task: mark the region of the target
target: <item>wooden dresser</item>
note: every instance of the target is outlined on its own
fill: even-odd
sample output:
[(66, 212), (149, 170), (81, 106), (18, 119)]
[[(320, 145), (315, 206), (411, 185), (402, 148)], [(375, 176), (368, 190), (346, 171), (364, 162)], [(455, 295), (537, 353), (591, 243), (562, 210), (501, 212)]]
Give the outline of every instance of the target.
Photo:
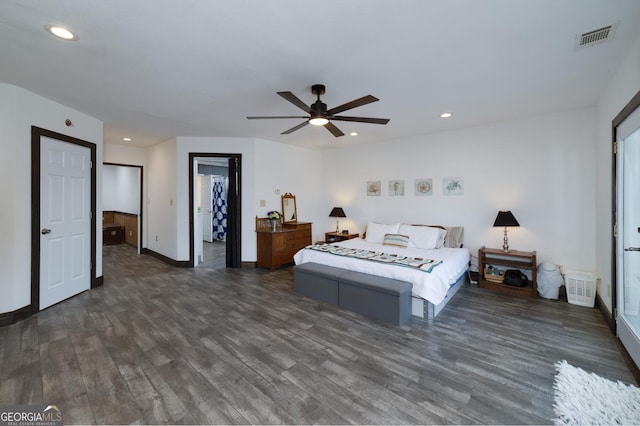
[(293, 256), (299, 250), (311, 244), (312, 232), (311, 222), (298, 222), (278, 225), (276, 232), (269, 227), (261, 227), (256, 229), (257, 237), (257, 262), (256, 267), (265, 267), (274, 270), (284, 264), (293, 263)]

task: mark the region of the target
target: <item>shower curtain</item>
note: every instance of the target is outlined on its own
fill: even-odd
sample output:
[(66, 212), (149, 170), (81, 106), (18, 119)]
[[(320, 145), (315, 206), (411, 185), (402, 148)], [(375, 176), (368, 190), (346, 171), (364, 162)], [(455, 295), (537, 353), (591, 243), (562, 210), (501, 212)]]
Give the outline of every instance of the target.
[(225, 240), (227, 231), (227, 202), (228, 178), (220, 176), (212, 176), (212, 232), (214, 240)]

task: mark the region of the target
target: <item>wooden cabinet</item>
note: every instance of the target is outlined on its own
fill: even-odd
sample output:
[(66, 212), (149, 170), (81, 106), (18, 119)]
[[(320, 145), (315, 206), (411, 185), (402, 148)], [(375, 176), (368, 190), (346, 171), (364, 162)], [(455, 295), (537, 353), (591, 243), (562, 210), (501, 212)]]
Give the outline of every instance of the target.
[(125, 229), (123, 226), (116, 224), (104, 224), (103, 227), (103, 245), (111, 245), (123, 243), (125, 240)]
[(299, 250), (311, 244), (311, 240), (312, 232), (311, 223), (303, 222), (287, 223), (280, 226), (280, 224), (275, 232), (271, 228), (264, 227), (256, 229), (257, 237), (257, 267), (264, 267), (273, 270), (284, 264), (293, 263), (293, 256)]
[[(477, 284), (481, 288), (486, 288), (495, 290), (510, 294), (531, 297), (537, 297), (537, 267), (536, 252), (518, 251), (513, 251), (505, 252), (499, 249), (487, 248), (483, 246), (479, 249), (478, 260), (479, 279)], [(496, 282), (488, 279), (485, 275), (485, 270), (488, 266), (492, 266), (502, 270), (511, 269), (518, 269), (524, 272), (530, 271), (531, 276), (529, 285), (522, 287), (507, 285), (501, 282)]]
[(325, 242), (328, 243), (343, 241), (351, 239), (358, 238), (360, 233), (350, 234), (336, 233), (334, 230), (333, 232), (329, 232), (325, 233)]
[(118, 225), (124, 228), (123, 232), (124, 242), (137, 247), (138, 243), (138, 215), (134, 214), (115, 211), (103, 211), (103, 225)]

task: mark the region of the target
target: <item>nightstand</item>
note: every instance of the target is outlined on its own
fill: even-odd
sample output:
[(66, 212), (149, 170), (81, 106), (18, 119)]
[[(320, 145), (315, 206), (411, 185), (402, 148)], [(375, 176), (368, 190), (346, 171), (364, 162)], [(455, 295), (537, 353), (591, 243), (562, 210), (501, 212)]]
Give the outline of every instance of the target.
[(328, 243), (343, 241), (351, 239), (358, 238), (359, 237), (359, 233), (349, 234), (338, 233), (334, 232), (329, 232), (325, 233), (325, 242)]
[[(478, 256), (478, 269), (479, 275), (478, 286), (481, 288), (486, 288), (514, 295), (518, 295), (530, 297), (537, 297), (537, 273), (536, 252), (518, 251), (513, 250), (508, 252), (499, 249), (487, 248), (483, 246), (479, 249)], [(513, 286), (487, 279), (485, 275), (485, 268), (491, 265), (503, 269), (517, 269), (525, 271), (531, 271), (531, 279), (529, 285), (522, 287)]]

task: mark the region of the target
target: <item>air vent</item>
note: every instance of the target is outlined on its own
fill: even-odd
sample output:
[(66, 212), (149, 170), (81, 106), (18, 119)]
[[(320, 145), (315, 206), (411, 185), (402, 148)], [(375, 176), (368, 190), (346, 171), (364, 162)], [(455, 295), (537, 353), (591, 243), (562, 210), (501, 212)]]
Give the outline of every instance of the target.
[(576, 35), (576, 44), (574, 49), (579, 50), (584, 48), (589, 47), (612, 40), (616, 31), (618, 23), (601, 28), (587, 32), (580, 35)]

